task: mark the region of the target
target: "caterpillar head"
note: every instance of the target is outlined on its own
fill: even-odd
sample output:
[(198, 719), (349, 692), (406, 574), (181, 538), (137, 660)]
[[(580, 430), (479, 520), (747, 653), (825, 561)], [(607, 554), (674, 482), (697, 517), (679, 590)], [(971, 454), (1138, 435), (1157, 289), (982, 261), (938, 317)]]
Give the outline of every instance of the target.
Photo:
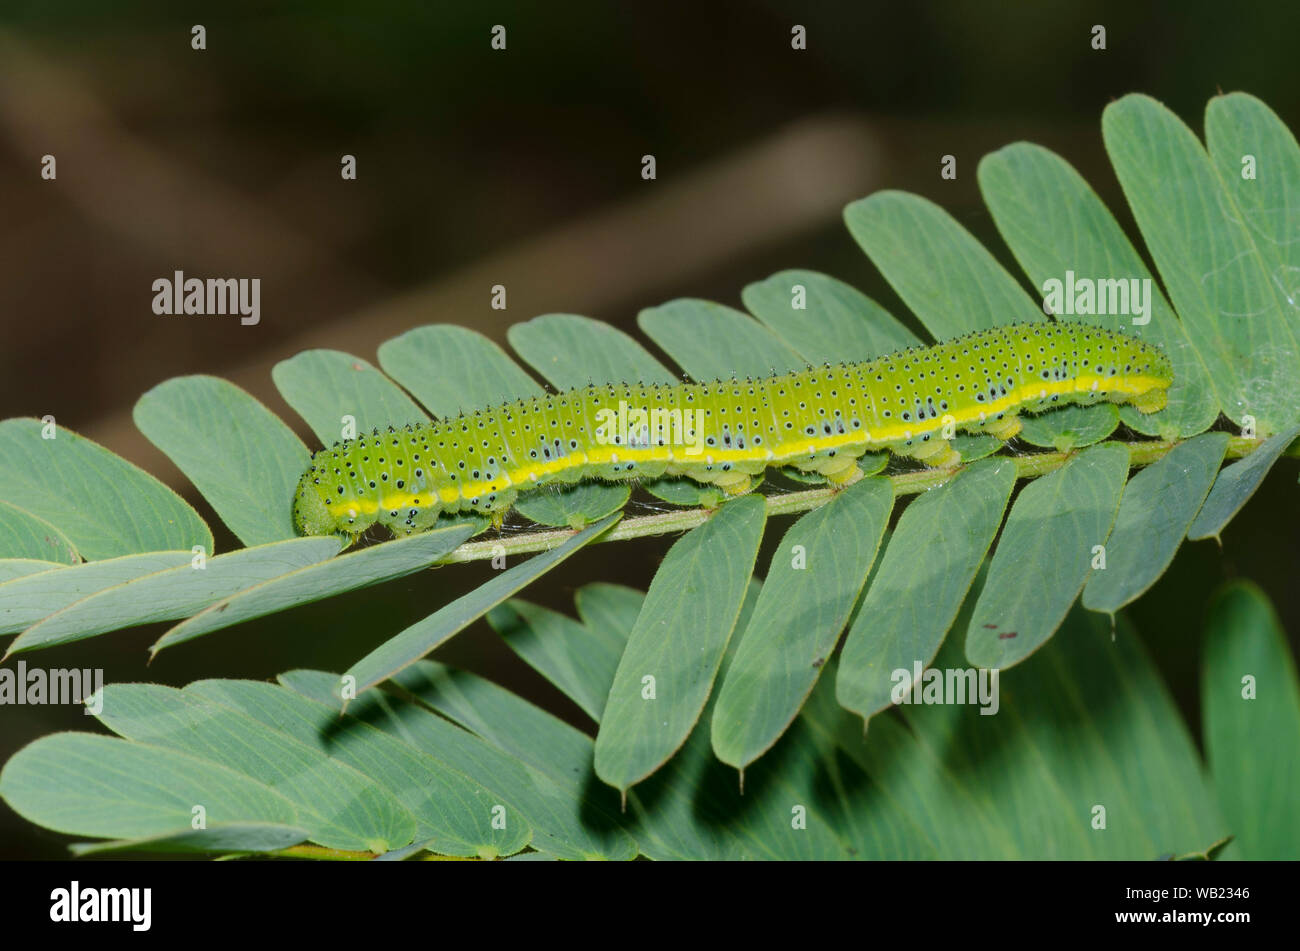
[(333, 534), (340, 531), (337, 518), (330, 513), (321, 495), (317, 492), (313, 474), (316, 471), (314, 467), (303, 475), (296, 490), (293, 513), (295, 527), (300, 535), (311, 536)]

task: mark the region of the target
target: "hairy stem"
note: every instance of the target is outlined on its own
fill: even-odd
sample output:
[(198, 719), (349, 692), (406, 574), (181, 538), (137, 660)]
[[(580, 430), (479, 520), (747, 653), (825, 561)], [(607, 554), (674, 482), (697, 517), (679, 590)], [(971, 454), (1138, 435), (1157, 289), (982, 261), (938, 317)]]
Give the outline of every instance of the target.
[[(452, 552), (439, 564), (447, 564), (491, 559), (495, 556), (531, 553), (554, 549), (576, 533), (570, 529), (552, 529), (465, 543)], [(705, 522), (716, 509), (696, 508), (621, 520), (599, 538), (597, 542), (610, 542), (686, 531)], [(794, 514), (815, 509), (830, 500), (838, 490), (828, 486), (765, 497), (768, 516)], [(951, 480), (962, 468), (928, 469), (883, 476), (892, 482), (896, 496), (919, 494)], [(1069, 452), (1043, 452), (1009, 457), (1016, 465), (1018, 478), (1035, 478), (1059, 469), (1082, 449)], [(1155, 440), (1127, 443), (1131, 467), (1138, 468), (1154, 463), (1184, 441)], [(1228, 458), (1240, 458), (1253, 452), (1264, 440), (1231, 437), (1226, 454)]]

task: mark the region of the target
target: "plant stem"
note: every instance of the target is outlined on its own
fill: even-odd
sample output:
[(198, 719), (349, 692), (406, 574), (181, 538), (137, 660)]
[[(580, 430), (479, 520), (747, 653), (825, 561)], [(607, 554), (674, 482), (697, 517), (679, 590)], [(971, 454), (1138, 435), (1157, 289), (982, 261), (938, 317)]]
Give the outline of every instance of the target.
[[(500, 537), (463, 544), (438, 563), (447, 564), (486, 560), (504, 554), (508, 556), (544, 551), (557, 547), (577, 532), (570, 529), (553, 529), (526, 533), (512, 538)], [(596, 542), (610, 542), (686, 531), (707, 521), (716, 509), (696, 508), (621, 520), (601, 536)], [(829, 501), (840, 490), (829, 486), (765, 497), (768, 516), (800, 513), (817, 508)], [(963, 467), (927, 469), (885, 476), (893, 485), (896, 496), (919, 494), (939, 486), (952, 479)], [(1042, 452), (1009, 457), (1016, 465), (1018, 478), (1036, 478), (1061, 468), (1081, 450), (1067, 452)], [(1154, 463), (1184, 441), (1151, 440), (1125, 444), (1129, 450), (1131, 467), (1138, 468)], [(1240, 458), (1253, 452), (1264, 440), (1230, 437), (1226, 458)]]
[(371, 861), (377, 857), (377, 853), (358, 851), (348, 851), (313, 845), (298, 845), (287, 848), (264, 853), (267, 856), (338, 861)]

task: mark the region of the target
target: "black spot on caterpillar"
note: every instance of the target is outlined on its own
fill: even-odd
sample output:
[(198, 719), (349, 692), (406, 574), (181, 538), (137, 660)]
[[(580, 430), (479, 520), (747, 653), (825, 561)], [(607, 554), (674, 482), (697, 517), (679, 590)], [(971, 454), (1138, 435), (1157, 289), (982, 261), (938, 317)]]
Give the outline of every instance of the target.
[(865, 362), (822, 366), (765, 378), (670, 385), (606, 384), (524, 399), (463, 416), (360, 437), (317, 452), (296, 491), (293, 521), (303, 535), (341, 533), (354, 538), (376, 522), (401, 535), (431, 529), (439, 513), (485, 513), (499, 522), (521, 492), (553, 483), (594, 479), (620, 481), (682, 475), (735, 495), (750, 491), (754, 477), (773, 465), (823, 474), (833, 485), (847, 485), (862, 477), (856, 460), (867, 451), (887, 450), (938, 467), (960, 461), (946, 439), (957, 431), (989, 433), (1006, 441), (1020, 430), (1018, 415), (1069, 403), (1129, 402), (1146, 414), (1162, 409), (1174, 373), (1162, 350), (1137, 338), (1080, 323), (1017, 324), (978, 332), (925, 348), (914, 348)]

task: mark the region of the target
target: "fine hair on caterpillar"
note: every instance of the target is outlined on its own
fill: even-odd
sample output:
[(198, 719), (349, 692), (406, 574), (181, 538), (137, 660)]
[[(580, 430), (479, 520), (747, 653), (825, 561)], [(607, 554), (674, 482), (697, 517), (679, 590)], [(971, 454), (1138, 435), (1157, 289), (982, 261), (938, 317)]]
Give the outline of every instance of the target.
[(628, 383), (596, 385), (514, 401), (450, 419), (375, 432), (317, 452), (299, 484), (294, 501), (294, 524), (303, 535), (342, 534), (354, 539), (375, 523), (400, 536), (430, 529), (440, 514), (483, 513), (499, 525), (522, 492), (588, 480), (618, 482), (680, 476), (715, 486), (728, 496), (747, 493), (768, 467), (788, 467), (822, 476), (834, 486), (848, 486), (863, 476), (857, 460), (869, 451), (887, 451), (933, 467), (951, 467), (961, 460), (948, 441), (958, 432), (990, 434), (1005, 441), (1020, 432), (1020, 416), (1066, 404), (1131, 403), (1143, 414), (1163, 409), (1174, 372), (1161, 349), (1136, 337), (1077, 322), (1005, 325), (862, 362), (817, 366), (764, 378), (667, 385)]

